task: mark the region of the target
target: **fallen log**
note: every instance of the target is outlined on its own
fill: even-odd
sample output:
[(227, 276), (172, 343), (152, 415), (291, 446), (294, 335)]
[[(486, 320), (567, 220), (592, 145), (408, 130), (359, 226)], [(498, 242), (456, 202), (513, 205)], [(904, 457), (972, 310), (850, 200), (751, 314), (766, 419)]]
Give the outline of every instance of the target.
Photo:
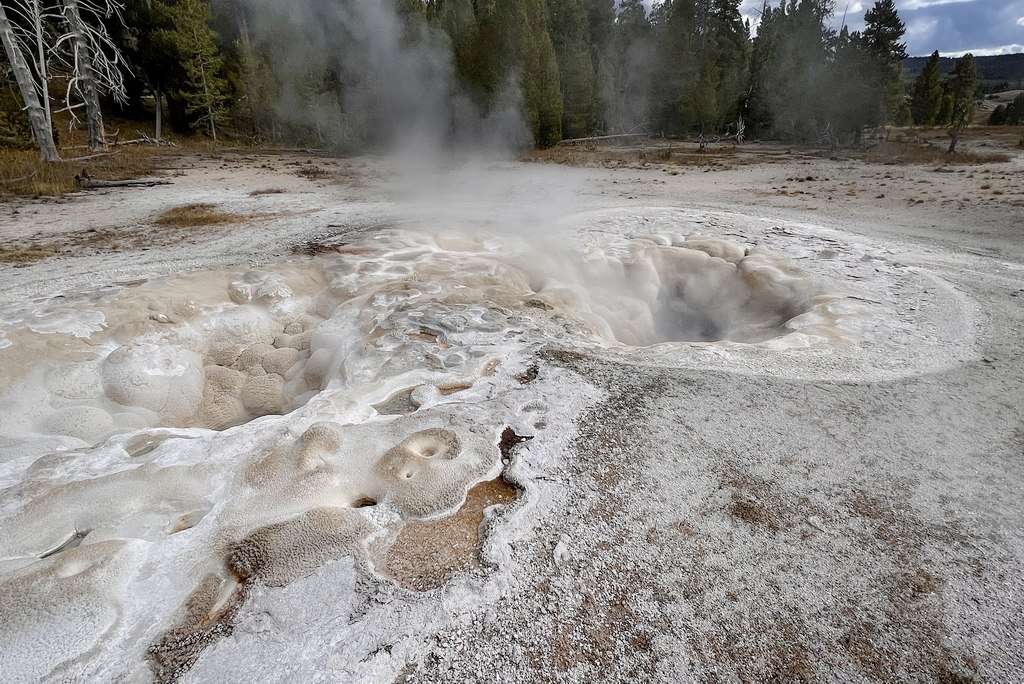
[(618, 134), (568, 139), (561, 140), (557, 145), (564, 145), (569, 146), (608, 141), (615, 141), (634, 140), (638, 141), (648, 139), (653, 136), (649, 133), (626, 133), (622, 134)]
[(296, 147), (292, 148), (282, 147), (224, 147), (217, 150), (222, 153), (261, 154), (276, 154), (297, 153), (306, 154), (314, 156), (323, 155), (327, 155), (328, 151), (326, 148), (306, 148)]
[(172, 181), (164, 179), (135, 179), (114, 181), (95, 179), (90, 176), (87, 171), (83, 169), (81, 173), (74, 176), (77, 183), (84, 189), (112, 188), (119, 187), (150, 187), (158, 185), (167, 185), (172, 184)]

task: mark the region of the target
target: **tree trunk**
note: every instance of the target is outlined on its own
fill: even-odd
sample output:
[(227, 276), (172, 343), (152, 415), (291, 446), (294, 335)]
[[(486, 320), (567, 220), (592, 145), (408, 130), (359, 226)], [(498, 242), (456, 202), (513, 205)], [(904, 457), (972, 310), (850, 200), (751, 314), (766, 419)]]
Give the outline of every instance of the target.
[(953, 126), (950, 131), (951, 141), (947, 154), (954, 154), (960, 137), (963, 131), (968, 125), (970, 117), (969, 115), (957, 112), (954, 116)]
[(163, 117), (162, 106), (162, 90), (158, 87), (154, 87), (155, 115), (155, 139), (160, 142), (162, 135), (162, 121)]
[(85, 29), (79, 12), (77, 0), (64, 0), (65, 17), (72, 32), (77, 64), (79, 90), (85, 102), (89, 145), (92, 151), (103, 149), (105, 145), (105, 134), (97, 84), (93, 67), (91, 50), (86, 37)]
[[(214, 105), (207, 78), (207, 70), (208, 66), (205, 61), (205, 58), (200, 57), (200, 71), (202, 78), (203, 93), (206, 105), (207, 113), (209, 120), (209, 129), (214, 143), (217, 143), (217, 137), (215, 121)], [(196, 44), (200, 43), (198, 31), (193, 27), (193, 33)]]
[[(38, 0), (33, 0), (33, 8), (35, 24), (35, 31), (37, 54), (37, 72), (39, 75), (39, 80), (44, 84), (48, 84), (49, 80), (49, 73), (45, 50), (44, 37), (41, 17), (42, 13), (39, 7)], [(46, 120), (52, 123), (52, 116), (49, 93), (47, 85), (44, 85), (41, 95)]]
[(951, 134), (951, 142), (947, 152), (949, 154), (954, 154), (962, 129), (962, 128), (959, 124), (952, 129)]
[(33, 132), (40, 149), (41, 160), (49, 162), (60, 161), (53, 138), (52, 124), (40, 102), (34, 79), (18, 43), (12, 27), (1, 4), (0, 7), (0, 37), (23, 98)]

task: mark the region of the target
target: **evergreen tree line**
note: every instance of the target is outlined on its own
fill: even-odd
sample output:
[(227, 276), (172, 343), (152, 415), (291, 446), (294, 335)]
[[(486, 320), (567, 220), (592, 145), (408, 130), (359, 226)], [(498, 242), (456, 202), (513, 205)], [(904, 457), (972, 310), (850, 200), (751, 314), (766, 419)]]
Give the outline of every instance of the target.
[(989, 121), (989, 125), (1021, 125), (1024, 121), (1024, 91), (1016, 96), (1008, 105), (998, 104), (990, 116)]
[[(977, 76), (969, 54), (948, 79), (940, 77), (937, 52), (909, 89), (904, 86), (900, 66), (905, 57), (904, 27), (892, 0), (877, 0), (865, 15), (864, 31), (832, 30), (833, 0), (783, 0), (775, 7), (766, 0), (756, 37), (739, 12), (740, 0), (663, 0), (648, 14), (640, 0), (305, 0), (286, 3), (264, 0), (123, 0), (122, 12), (105, 27), (126, 64), (122, 110), (127, 116), (148, 116), (155, 106), (159, 136), (161, 123), (254, 142), (367, 147), (426, 120), (421, 110), (450, 131), (473, 121), (478, 129), (502, 127), (513, 110), (536, 145), (547, 146), (566, 138), (633, 132), (682, 137), (740, 132), (795, 141), (857, 142), (864, 128), (887, 123), (954, 126), (971, 119)], [(1020, 122), (1020, 104), (1002, 108), (1006, 122)], [(375, 15), (368, 7), (387, 7)]]

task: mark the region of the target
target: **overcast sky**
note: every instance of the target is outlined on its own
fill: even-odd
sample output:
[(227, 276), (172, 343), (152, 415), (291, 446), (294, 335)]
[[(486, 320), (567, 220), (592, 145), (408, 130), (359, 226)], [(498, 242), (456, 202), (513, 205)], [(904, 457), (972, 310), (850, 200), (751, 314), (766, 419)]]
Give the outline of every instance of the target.
[[(944, 55), (956, 56), (971, 51), (975, 56), (1024, 52), (1024, 0), (895, 0), (899, 13), (907, 28), (905, 37), (908, 53), (913, 56), (927, 55), (937, 49)], [(847, 9), (847, 22), (853, 30), (862, 28), (864, 12), (874, 4), (874, 0), (850, 0), (847, 8), (847, 0), (836, 0), (836, 16), (834, 22), (838, 28), (841, 24), (843, 12)], [(743, 0), (741, 10), (754, 24), (763, 5), (763, 0)], [(769, 0), (772, 6), (777, 6), (780, 0)]]

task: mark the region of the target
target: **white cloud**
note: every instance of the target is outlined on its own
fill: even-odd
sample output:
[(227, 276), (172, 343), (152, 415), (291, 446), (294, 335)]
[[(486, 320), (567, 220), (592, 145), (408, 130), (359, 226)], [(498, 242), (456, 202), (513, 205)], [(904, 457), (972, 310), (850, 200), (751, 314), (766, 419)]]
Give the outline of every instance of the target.
[(909, 21), (907, 25), (907, 30), (905, 36), (906, 42), (911, 45), (923, 45), (932, 44), (940, 22), (937, 18), (931, 17), (920, 17)]
[(1016, 23), (1021, 26), (1024, 27), (1024, 17), (1022, 17), (1018, 19)]
[(941, 56), (948, 57), (959, 57), (967, 53), (971, 53), (974, 57), (1014, 54), (1024, 52), (1024, 45), (1016, 44), (1011, 44), (997, 47), (966, 50), (950, 52), (940, 52)]
[(900, 3), (899, 10), (913, 10), (943, 5), (973, 2), (975, 0), (907, 0), (906, 2)]

